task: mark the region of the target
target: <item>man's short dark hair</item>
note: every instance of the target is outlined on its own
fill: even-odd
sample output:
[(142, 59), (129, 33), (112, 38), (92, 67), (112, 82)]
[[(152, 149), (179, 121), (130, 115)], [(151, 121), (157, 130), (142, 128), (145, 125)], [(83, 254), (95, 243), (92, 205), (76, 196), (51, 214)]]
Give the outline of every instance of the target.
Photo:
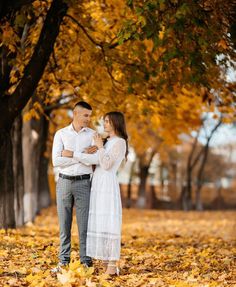
[(74, 107), (75, 109), (78, 105), (78, 107), (82, 107), (89, 110), (92, 110), (92, 108), (88, 103), (84, 101), (79, 101), (81, 102), (77, 102)]

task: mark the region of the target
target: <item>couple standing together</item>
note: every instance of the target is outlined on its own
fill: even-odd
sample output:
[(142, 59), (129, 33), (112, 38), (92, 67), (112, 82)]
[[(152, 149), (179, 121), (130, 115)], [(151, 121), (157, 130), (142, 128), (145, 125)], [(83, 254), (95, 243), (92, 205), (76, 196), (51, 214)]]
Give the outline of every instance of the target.
[[(80, 247), (80, 259), (81, 263), (88, 267), (92, 266), (92, 258), (98, 259), (102, 260), (107, 274), (119, 274), (116, 264), (120, 257), (121, 235), (122, 210), (119, 185), (116, 174), (119, 167), (124, 158), (126, 158), (128, 150), (127, 135), (124, 116), (119, 112), (113, 112), (107, 113), (104, 117), (104, 131), (109, 135), (104, 145), (101, 136), (88, 127), (93, 108), (87, 103), (82, 101), (76, 104), (73, 111), (73, 120), (70, 125), (57, 131), (54, 137), (52, 156), (53, 165), (59, 169), (59, 177), (56, 190), (57, 196), (57, 207), (60, 229), (60, 250), (59, 257), (60, 261), (57, 266), (52, 271), (56, 272), (60, 271), (61, 267), (66, 265), (70, 262), (71, 240), (71, 230), (73, 211), (73, 206), (75, 206), (77, 223), (79, 231)], [(96, 165), (94, 173), (91, 165)]]

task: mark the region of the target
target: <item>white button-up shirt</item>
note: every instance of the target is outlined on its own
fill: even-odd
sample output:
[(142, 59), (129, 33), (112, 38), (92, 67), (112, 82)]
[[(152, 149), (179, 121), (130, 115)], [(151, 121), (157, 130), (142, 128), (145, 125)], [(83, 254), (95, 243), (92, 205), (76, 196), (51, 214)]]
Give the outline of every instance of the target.
[[(54, 137), (52, 153), (52, 158), (53, 166), (57, 168), (59, 172), (63, 174), (72, 176), (86, 174), (92, 174), (92, 167), (79, 162), (77, 155), (84, 151), (84, 149), (92, 145), (93, 140), (93, 136), (95, 131), (87, 127), (82, 129), (78, 132), (74, 129), (72, 123), (70, 125), (57, 131)], [(69, 150), (74, 152), (73, 158), (65, 157), (61, 156), (63, 150)]]

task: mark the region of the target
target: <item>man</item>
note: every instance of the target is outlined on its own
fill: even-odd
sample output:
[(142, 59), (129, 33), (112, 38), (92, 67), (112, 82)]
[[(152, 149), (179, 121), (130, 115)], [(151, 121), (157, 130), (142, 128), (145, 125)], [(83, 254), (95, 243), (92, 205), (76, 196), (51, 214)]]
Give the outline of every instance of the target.
[[(60, 229), (60, 250), (59, 257), (60, 261), (57, 267), (51, 270), (54, 272), (60, 271), (62, 266), (66, 266), (70, 262), (71, 240), (71, 230), (73, 211), (73, 206), (75, 204), (77, 224), (79, 229), (80, 251), (80, 259), (81, 263), (88, 267), (92, 266), (92, 261), (90, 257), (86, 256), (86, 242), (90, 194), (90, 179), (92, 172), (92, 166), (88, 166), (83, 164), (76, 158), (76, 154), (85, 151), (91, 153), (96, 152), (96, 147), (91, 146), (94, 133), (94, 130), (88, 128), (92, 112), (91, 106), (87, 102), (80, 101), (75, 106), (73, 112), (73, 120), (70, 125), (57, 131), (54, 137), (52, 155), (53, 166), (59, 168), (59, 177), (56, 190), (57, 196), (57, 207)], [(68, 151), (74, 156), (72, 157), (67, 157)]]

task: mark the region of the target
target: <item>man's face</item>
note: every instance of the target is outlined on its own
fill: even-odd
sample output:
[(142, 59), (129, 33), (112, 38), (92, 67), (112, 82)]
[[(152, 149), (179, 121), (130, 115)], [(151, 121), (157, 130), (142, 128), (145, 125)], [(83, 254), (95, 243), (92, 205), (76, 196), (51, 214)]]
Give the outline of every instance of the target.
[(78, 106), (74, 109), (73, 114), (73, 121), (74, 121), (81, 127), (87, 127), (90, 122), (92, 111), (82, 107)]

